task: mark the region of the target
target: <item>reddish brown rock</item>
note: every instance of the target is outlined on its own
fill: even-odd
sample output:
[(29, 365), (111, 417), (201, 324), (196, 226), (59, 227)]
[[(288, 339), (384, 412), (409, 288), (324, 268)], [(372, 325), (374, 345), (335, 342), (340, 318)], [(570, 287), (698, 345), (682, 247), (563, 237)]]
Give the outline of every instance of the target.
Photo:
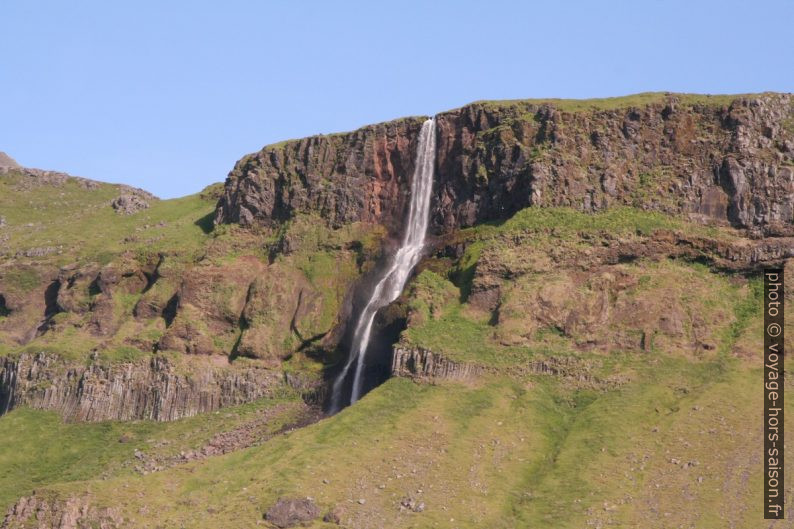
[[(437, 233), (505, 217), (527, 206), (569, 206), (581, 211), (596, 211), (618, 203), (772, 232), (792, 233), (794, 209), (794, 132), (783, 124), (792, 117), (790, 94), (767, 94), (736, 98), (731, 104), (695, 102), (673, 94), (643, 106), (610, 109), (566, 111), (563, 104), (530, 102), (476, 103), (438, 115), (437, 181), (434, 189), (432, 223)], [(305, 210), (320, 213), (332, 226), (358, 220), (379, 222), (393, 228), (399, 226), (420, 120), (411, 118), (368, 127), (350, 133), (313, 137), (268, 147), (239, 161), (229, 176), (216, 212), (215, 222), (236, 222), (247, 225), (279, 223)]]
[(241, 159), (230, 174), (216, 212), (216, 222), (235, 222), (245, 225), (278, 223), (302, 212), (317, 212), (333, 227), (359, 220), (389, 223), (401, 213), (408, 182), (413, 166), (416, 141), (422, 120), (418, 118), (408, 118), (381, 124), (368, 126), (350, 133), (317, 136), (266, 147), (261, 151)]

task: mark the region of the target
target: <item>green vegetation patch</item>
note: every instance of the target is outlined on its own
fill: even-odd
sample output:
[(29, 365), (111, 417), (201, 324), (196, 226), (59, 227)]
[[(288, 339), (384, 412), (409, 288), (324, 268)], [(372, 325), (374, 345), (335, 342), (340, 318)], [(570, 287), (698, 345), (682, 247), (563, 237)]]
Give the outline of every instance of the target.
[(177, 455), (183, 450), (194, 449), (204, 445), (215, 433), (231, 428), (253, 418), (259, 413), (280, 403), (290, 403), (281, 415), (273, 417), (271, 431), (275, 431), (294, 417), (298, 401), (293, 397), (289, 400), (263, 400), (237, 407), (172, 422), (138, 421), (125, 422), (107, 421), (96, 423), (66, 423), (54, 412), (22, 408), (14, 410), (0, 417), (0, 508), (2, 512), (19, 497), (43, 486), (115, 475), (132, 476), (135, 461), (134, 452), (140, 450), (152, 455)]
[[(404, 379), (392, 379), (340, 413), (308, 427), (271, 439), (263, 445), (145, 476), (118, 474), (109, 480), (52, 486), (59, 495), (88, 490), (97, 504), (117, 506), (132, 525), (232, 528), (253, 525), (280, 496), (312, 497), (323, 512), (341, 506), (346, 525), (357, 526), (375, 521), (382, 527), (498, 528), (528, 527), (566, 529), (594, 526), (653, 527), (661, 516), (673, 526), (754, 528), (760, 515), (760, 481), (752, 477), (760, 434), (752, 424), (762, 396), (756, 389), (757, 372), (727, 359), (697, 363), (685, 358), (665, 358), (649, 364), (633, 355), (610, 355), (610, 372), (630, 374), (625, 384), (607, 392), (567, 385), (554, 376), (538, 375), (523, 378), (489, 377), (472, 386), (457, 384), (416, 384)], [(425, 503), (424, 511), (416, 513), (401, 511), (399, 502), (409, 497)], [(726, 492), (735, 500), (726, 507)]]
[(644, 107), (653, 104), (663, 103), (670, 97), (677, 97), (681, 105), (729, 106), (735, 99), (754, 95), (755, 94), (721, 95), (695, 94), (660, 92), (646, 92), (619, 97), (584, 99), (560, 99), (556, 98), (540, 99), (492, 100), (478, 101), (472, 104), (498, 109), (533, 106), (548, 104), (567, 112), (578, 112), (605, 111)]
[(9, 253), (37, 251), (41, 256), (32, 258), (53, 260), (60, 265), (75, 261), (107, 263), (124, 251), (144, 251), (150, 253), (162, 250), (178, 253), (197, 252), (208, 236), (205, 219), (214, 211), (215, 203), (209, 194), (198, 194), (170, 200), (151, 200), (149, 208), (130, 215), (120, 215), (112, 209), (110, 202), (122, 193), (118, 185), (101, 183), (87, 187), (75, 179), (69, 179), (61, 185), (44, 185), (21, 187), (19, 182), (26, 177), (11, 173), (0, 178), (0, 208), (7, 223), (4, 232), (10, 236), (7, 245)]
[(0, 276), (4, 285), (24, 292), (29, 292), (39, 287), (42, 281), (38, 273), (35, 269), (23, 266), (19, 266), (4, 271)]

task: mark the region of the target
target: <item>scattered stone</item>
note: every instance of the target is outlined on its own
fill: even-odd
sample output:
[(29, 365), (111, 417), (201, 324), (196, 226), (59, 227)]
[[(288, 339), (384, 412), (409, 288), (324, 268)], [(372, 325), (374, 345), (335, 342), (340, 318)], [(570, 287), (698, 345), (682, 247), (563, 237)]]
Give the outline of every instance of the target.
[(284, 529), (297, 526), (306, 522), (310, 522), (319, 517), (320, 511), (316, 504), (309, 498), (298, 499), (294, 498), (279, 498), (277, 502), (265, 513), (265, 519), (280, 529)]
[(366, 501), (364, 498), (359, 498), (357, 502), (358, 504), (363, 505), (367, 502)]
[(405, 497), (400, 503), (400, 510), (402, 511), (423, 512), (425, 509), (425, 502), (418, 501), (411, 497)]
[(336, 506), (324, 515), (323, 521), (327, 523), (340, 524), (345, 511), (341, 506)]
[(131, 442), (134, 438), (131, 434), (127, 433), (123, 433), (120, 437), (118, 441), (120, 442), (118, 443), (127, 443)]
[(55, 247), (49, 246), (47, 247), (35, 247), (20, 251), (15, 254), (15, 257), (26, 257), (30, 258), (41, 257), (54, 254), (61, 254), (63, 250), (63, 246)]

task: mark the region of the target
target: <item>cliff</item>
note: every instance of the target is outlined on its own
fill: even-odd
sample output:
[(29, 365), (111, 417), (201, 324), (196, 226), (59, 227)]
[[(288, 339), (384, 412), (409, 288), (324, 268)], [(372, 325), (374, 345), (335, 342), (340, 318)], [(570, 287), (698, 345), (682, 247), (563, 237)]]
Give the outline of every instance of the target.
[(333, 227), (357, 221), (389, 222), (401, 213), (413, 168), (417, 140), (422, 118), (408, 118), (365, 127), (351, 133), (317, 136), (276, 144), (239, 160), (227, 179), (224, 192), (218, 204), (215, 215), (215, 223), (270, 224), (284, 221), (299, 213), (319, 213)]
[(397, 346), (394, 351), (392, 361), (391, 375), (395, 376), (438, 379), (466, 380), (475, 378), (483, 372), (482, 368), (476, 365), (453, 362), (431, 351), (420, 348), (405, 348)]
[(114, 508), (98, 508), (90, 504), (90, 498), (86, 496), (76, 496), (65, 499), (43, 498), (35, 496), (21, 498), (16, 504), (9, 508), (4, 518), (0, 524), (0, 529), (8, 529), (20, 527), (31, 527), (33, 522), (38, 529), (116, 529), (122, 526), (123, 520)]
[(194, 362), (189, 370), (182, 372), (164, 357), (152, 357), (150, 361), (103, 366), (98, 364), (82, 366), (66, 362), (58, 355), (36, 354), (24, 354), (17, 358), (0, 358), (0, 413), (4, 413), (16, 407), (24, 405), (35, 408), (56, 410), (67, 420), (86, 421), (151, 419), (161, 421), (173, 420), (248, 402), (266, 396), (271, 396), (282, 386), (283, 376), (270, 370), (204, 366)]
[[(492, 220), (504, 219), (526, 206), (569, 206), (588, 213), (621, 204), (688, 216), (696, 220), (726, 223), (770, 234), (791, 234), (794, 209), (794, 122), (791, 95), (770, 93), (748, 96), (699, 96), (668, 94), (649, 94), (604, 100), (479, 102), (438, 115), (438, 143), (436, 184), (434, 189), (432, 223), (437, 233)], [(421, 119), (410, 118), (363, 128), (350, 133), (313, 137), (269, 146), (240, 160), (227, 178), (224, 193), (216, 207), (215, 223), (275, 224), (307, 211), (319, 212), (332, 226), (353, 221), (379, 222), (392, 228), (398, 227)]]

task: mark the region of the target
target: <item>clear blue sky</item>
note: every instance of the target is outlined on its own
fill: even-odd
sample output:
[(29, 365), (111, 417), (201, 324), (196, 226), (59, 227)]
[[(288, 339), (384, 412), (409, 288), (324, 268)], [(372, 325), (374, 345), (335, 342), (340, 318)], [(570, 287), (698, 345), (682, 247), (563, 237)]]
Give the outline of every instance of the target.
[(660, 90), (712, 93), (794, 91), (794, 2), (788, 1), (487, 1), (212, 1), (121, 1), (1, 0), (0, 9), (0, 148), (27, 166), (63, 170), (76, 175), (139, 186), (166, 198), (197, 192), (209, 183), (222, 181), (239, 156), (283, 139), (344, 130), (405, 115), (432, 114), (479, 99), (539, 97), (599, 97)]

